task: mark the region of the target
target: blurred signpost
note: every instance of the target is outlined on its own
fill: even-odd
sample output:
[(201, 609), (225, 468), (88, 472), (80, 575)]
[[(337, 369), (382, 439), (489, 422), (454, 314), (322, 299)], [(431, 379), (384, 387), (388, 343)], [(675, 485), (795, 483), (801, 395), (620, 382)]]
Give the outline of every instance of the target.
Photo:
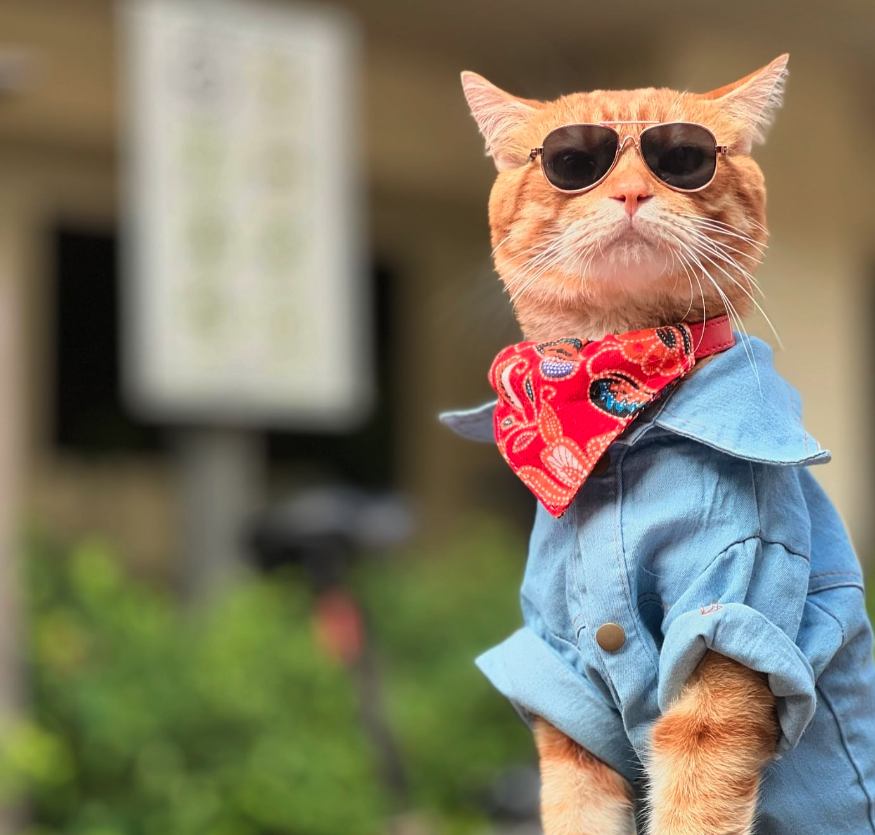
[(126, 393), (132, 408), (145, 417), (181, 427), (179, 461), (192, 586), (222, 572), (236, 557), (240, 524), (258, 501), (263, 479), (259, 431), (269, 427), (335, 431), (355, 424), (367, 413), (372, 397), (369, 316), (359, 188), (360, 131), (356, 119), (357, 32), (348, 18), (333, 8), (270, 4), (259, 0), (132, 0), (119, 4), (123, 41), (126, 248), (124, 312)]

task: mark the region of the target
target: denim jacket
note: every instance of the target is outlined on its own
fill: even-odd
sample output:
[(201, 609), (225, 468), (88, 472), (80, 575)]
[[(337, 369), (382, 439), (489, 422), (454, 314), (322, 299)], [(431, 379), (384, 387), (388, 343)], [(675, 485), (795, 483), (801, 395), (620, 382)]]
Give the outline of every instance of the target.
[[(875, 667), (872, 660), (872, 636), (865, 612), (861, 569), (838, 514), (807, 468), (831, 457), (802, 426), (799, 396), (774, 369), (770, 348), (760, 340), (739, 337), (736, 346), (696, 370), (663, 400), (653, 405), (610, 446), (608, 469), (587, 479), (565, 516), (557, 519), (538, 506), (521, 594), (524, 626), (476, 660), (479, 667), (526, 721), (539, 714), (634, 782), (640, 775), (651, 724), (676, 698), (708, 648), (766, 674), (778, 705), (781, 756), (765, 776), (758, 832), (831, 832), (830, 816), (844, 803), (850, 827), (841, 831), (875, 833)], [(491, 403), (476, 410), (442, 414), (442, 420), (458, 433), (475, 440), (492, 441)], [(806, 783), (833, 794), (821, 823), (809, 807), (801, 814), (791, 792), (773, 788)], [(619, 625), (624, 641), (618, 649), (604, 650), (595, 635), (606, 622)]]

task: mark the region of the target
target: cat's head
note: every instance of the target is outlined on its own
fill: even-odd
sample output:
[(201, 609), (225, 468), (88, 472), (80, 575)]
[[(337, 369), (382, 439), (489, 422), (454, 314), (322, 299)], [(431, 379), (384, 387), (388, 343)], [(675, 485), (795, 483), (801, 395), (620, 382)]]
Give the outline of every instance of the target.
[[(596, 91), (568, 95), (548, 103), (513, 97), (472, 72), (461, 74), (465, 95), (498, 171), (488, 207), (496, 267), (510, 297), (527, 338), (545, 340), (566, 336), (597, 338), (607, 333), (683, 321), (696, 321), (734, 309), (741, 317), (753, 309), (757, 290), (752, 276), (766, 244), (764, 178), (750, 154), (753, 145), (762, 142), (782, 95), (788, 57), (784, 55), (736, 83), (702, 94), (650, 88), (627, 91)], [(641, 122), (684, 122), (706, 126), (728, 153), (717, 155), (715, 178), (700, 191), (682, 192), (669, 187), (649, 170), (633, 142), (647, 126)], [(612, 170), (589, 191), (560, 191), (545, 178), (542, 158), (532, 154), (553, 130), (567, 125), (636, 122), (612, 125), (620, 135), (621, 151)]]

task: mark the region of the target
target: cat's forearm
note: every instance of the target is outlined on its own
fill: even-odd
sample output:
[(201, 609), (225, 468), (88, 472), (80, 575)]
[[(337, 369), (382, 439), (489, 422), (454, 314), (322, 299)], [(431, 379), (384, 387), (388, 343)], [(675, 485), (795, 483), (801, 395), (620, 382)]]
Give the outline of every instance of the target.
[(534, 725), (535, 739), (539, 754), (542, 786), (541, 795), (542, 823), (545, 835), (635, 835), (633, 790), (626, 779), (543, 719), (537, 718)]
[(687, 684), (679, 700), (656, 722), (652, 737), (652, 750), (647, 769), (650, 780), (650, 832), (654, 835), (747, 835), (752, 829), (761, 770), (774, 756), (779, 733), (775, 701), (764, 676), (714, 652), (709, 651)]

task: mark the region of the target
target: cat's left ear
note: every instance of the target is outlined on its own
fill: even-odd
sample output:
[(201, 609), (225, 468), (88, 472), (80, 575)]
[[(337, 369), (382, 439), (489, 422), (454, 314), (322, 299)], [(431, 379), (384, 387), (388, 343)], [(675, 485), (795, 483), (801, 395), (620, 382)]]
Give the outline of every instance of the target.
[(764, 142), (769, 128), (774, 120), (775, 112), (782, 104), (784, 88), (788, 73), (787, 66), (789, 55), (783, 54), (762, 68), (735, 82), (702, 95), (702, 98), (713, 100), (727, 110), (731, 116), (742, 124), (742, 133), (739, 144), (738, 150), (744, 153), (749, 153), (753, 144), (760, 144)]

